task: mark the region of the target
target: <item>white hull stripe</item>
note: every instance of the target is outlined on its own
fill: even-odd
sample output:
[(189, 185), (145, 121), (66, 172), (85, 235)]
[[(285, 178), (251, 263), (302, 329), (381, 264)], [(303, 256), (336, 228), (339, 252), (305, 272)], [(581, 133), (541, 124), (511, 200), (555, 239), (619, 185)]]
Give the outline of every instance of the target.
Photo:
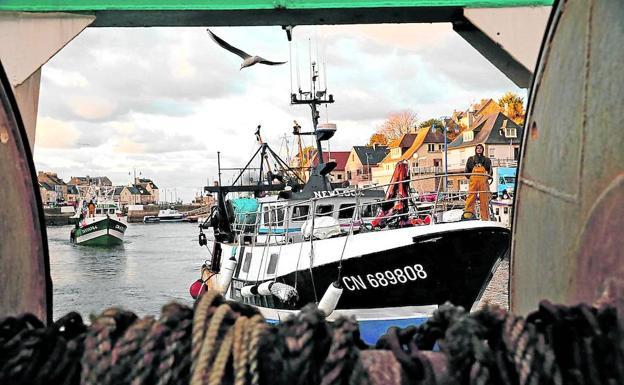
[[(101, 229), (103, 230), (98, 230), (88, 234), (77, 237), (76, 242), (79, 243), (85, 242), (98, 237), (103, 236), (107, 234), (107, 230), (105, 229)], [(121, 240), (122, 238), (123, 240), (123, 233), (120, 232), (115, 230), (110, 229), (109, 232), (110, 235)]]

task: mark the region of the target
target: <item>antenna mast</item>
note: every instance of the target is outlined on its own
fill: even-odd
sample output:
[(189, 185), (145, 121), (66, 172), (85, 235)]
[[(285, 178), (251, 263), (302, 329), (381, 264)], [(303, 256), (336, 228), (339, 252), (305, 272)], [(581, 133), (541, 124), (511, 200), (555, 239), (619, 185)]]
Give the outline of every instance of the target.
[(321, 90), (319, 76), (316, 62), (310, 62), (311, 82), (311, 87), (310, 91), (305, 92), (299, 89), (297, 94), (291, 93), (291, 105), (297, 105), (306, 104), (310, 106), (313, 126), (313, 131), (304, 133), (299, 131), (298, 135), (311, 135), (315, 136), (316, 141), (318, 165), (312, 170), (311, 175), (321, 178), (322, 187), (326, 190), (331, 190), (331, 185), (325, 175), (331, 170), (327, 169), (323, 157), (322, 141), (327, 140), (333, 136), (335, 128), (331, 129), (325, 128), (319, 129), (318, 125), (320, 116), (318, 106), (334, 103), (334, 99), (333, 95), (327, 93), (327, 90)]

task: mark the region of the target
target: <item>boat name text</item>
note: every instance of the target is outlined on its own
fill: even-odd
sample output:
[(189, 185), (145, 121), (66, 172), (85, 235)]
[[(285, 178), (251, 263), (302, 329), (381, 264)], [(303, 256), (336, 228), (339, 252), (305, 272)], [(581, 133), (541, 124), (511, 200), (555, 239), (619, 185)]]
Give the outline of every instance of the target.
[(393, 270), (386, 270), (382, 272), (371, 273), (364, 275), (355, 275), (342, 277), (342, 284), (350, 291), (367, 290), (369, 287), (374, 288), (383, 287), (391, 285), (404, 284), (410, 281), (416, 281), (420, 279), (426, 279), (428, 276), (424, 268), (421, 264), (416, 264), (412, 266), (410, 265), (401, 268), (397, 268)]
[(82, 232), (85, 233), (90, 232), (96, 230), (97, 230), (97, 226), (93, 225), (82, 229)]
[(316, 198), (320, 198), (336, 196), (353, 197), (357, 196), (356, 195), (355, 191), (350, 192), (330, 191), (314, 191), (314, 197)]

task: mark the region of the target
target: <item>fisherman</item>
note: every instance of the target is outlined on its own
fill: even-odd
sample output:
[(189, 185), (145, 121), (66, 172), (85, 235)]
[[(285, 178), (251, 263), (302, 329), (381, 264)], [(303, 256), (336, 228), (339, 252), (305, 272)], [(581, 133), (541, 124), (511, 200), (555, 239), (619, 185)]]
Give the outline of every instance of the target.
[(88, 205), (88, 216), (90, 217), (94, 217), (96, 206), (93, 202), (92, 200), (91, 200)]
[(466, 175), (469, 179), (469, 188), (464, 210), (463, 219), (470, 219), (474, 218), (474, 213), (477, 195), (479, 195), (480, 209), (480, 214), (481, 220), (489, 220), (488, 204), (490, 197), (488, 179), (488, 175), (492, 176), (492, 169), (490, 159), (484, 156), (484, 146), (478, 143), (475, 149), (475, 155), (468, 158), (465, 169), (465, 174), (482, 174), (480, 175)]

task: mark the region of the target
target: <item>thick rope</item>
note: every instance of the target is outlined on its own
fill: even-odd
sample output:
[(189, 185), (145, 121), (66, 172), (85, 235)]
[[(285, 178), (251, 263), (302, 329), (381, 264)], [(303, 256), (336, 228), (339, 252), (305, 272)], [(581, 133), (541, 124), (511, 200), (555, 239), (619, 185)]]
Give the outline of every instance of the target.
[(429, 321), (417, 327), (391, 328), (378, 342), (375, 350), (368, 349), (359, 338), (358, 324), (352, 319), (339, 319), (329, 325), (319, 310), (310, 305), (279, 325), (267, 325), (256, 309), (236, 302), (226, 302), (221, 295), (206, 293), (199, 298), (194, 310), (177, 303), (163, 307), (160, 318), (146, 317), (139, 319), (133, 313), (113, 308), (94, 318), (90, 326), (86, 327), (77, 313), (71, 313), (47, 327), (32, 315), (6, 318), (0, 321), (0, 385), (97, 384), (162, 385), (175, 384), (294, 385), (461, 384), (479, 385), (588, 384), (624, 384), (624, 326), (614, 307), (593, 308), (583, 304), (570, 307), (541, 302), (538, 309), (525, 318), (514, 316), (500, 309), (490, 308), (470, 314), (463, 309), (449, 305), (442, 305)]

